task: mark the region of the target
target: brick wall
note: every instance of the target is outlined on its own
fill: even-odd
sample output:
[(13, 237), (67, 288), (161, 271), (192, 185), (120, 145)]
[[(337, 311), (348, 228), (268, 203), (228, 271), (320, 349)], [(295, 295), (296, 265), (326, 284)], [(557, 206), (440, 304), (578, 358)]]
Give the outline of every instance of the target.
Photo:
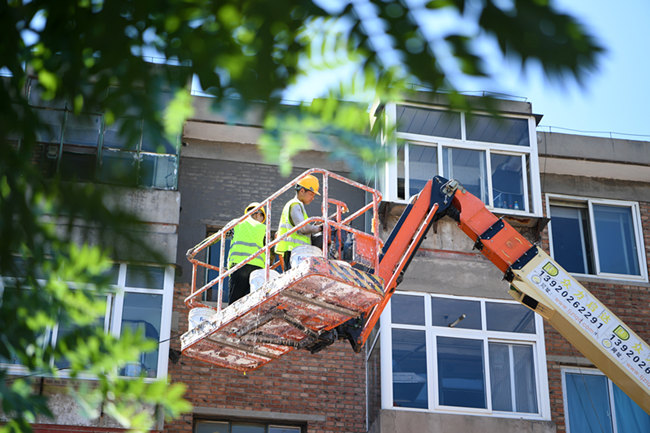
[[(208, 226), (221, 227), (234, 218), (241, 216), (246, 205), (254, 201), (262, 202), (306, 169), (296, 169), (287, 177), (281, 177), (276, 166), (264, 164), (236, 162), (220, 160), (182, 157), (179, 166), (179, 190), (181, 194), (181, 208), (179, 232), (177, 263), (181, 271), (178, 281), (189, 282), (191, 275), (191, 267), (185, 257), (186, 250), (196, 245), (206, 237)], [(330, 190), (330, 196), (343, 201), (356, 210), (353, 205), (364, 201), (364, 196), (357, 190), (333, 181)], [(273, 227), (277, 227), (284, 203), (294, 196), (295, 192), (287, 192), (273, 204), (271, 217)], [(319, 197), (306, 208), (309, 215), (320, 213), (321, 202)]]
[[(647, 324), (650, 316), (650, 287), (646, 283), (637, 285), (633, 283), (617, 284), (604, 280), (597, 282), (579, 280), (584, 286), (646, 342), (650, 342), (650, 328)], [(562, 368), (567, 367), (584, 366), (583, 355), (566, 340), (553, 328), (545, 322), (545, 338), (547, 357), (558, 356), (567, 357), (561, 362), (548, 360), (547, 365), (548, 369), (549, 391), (552, 419), (556, 422), (558, 433), (566, 431), (562, 382)], [(640, 208), (646, 253), (646, 260), (650, 255), (650, 203), (642, 202)], [(542, 237), (542, 248), (549, 252), (549, 243), (548, 230), (545, 230)]]
[[(252, 417), (243, 420), (282, 423), (281, 414), (298, 415), (303, 418), (320, 419), (325, 421), (310, 421), (305, 424), (308, 433), (343, 432), (364, 432), (366, 395), (364, 355), (354, 353), (347, 342), (340, 342), (314, 355), (306, 351), (295, 351), (248, 374), (213, 366), (182, 356), (177, 364), (169, 363), (170, 380), (183, 382), (188, 386), (187, 397), (195, 407), (229, 410), (250, 411)], [(262, 201), (305, 170), (297, 169), (285, 178), (279, 175), (277, 167), (263, 164), (186, 157), (181, 159), (179, 173), (179, 190), (181, 194), (181, 209), (177, 263), (182, 270), (175, 287), (174, 312), (179, 318), (178, 329), (171, 329), (175, 336), (187, 331), (187, 309), (182, 302), (189, 294), (190, 267), (184, 253), (205, 238), (207, 230), (224, 224), (241, 214), (245, 206), (252, 201)], [(355, 203), (363, 203), (364, 195), (334, 182), (330, 187), (330, 196), (345, 202), (355, 211)], [(166, 424), (165, 431), (170, 433), (191, 432), (194, 420), (193, 414), (186, 414), (180, 419)], [(271, 215), (273, 226), (277, 225), (283, 205), (295, 192), (289, 192), (275, 203)], [(321, 202), (317, 199), (306, 209), (311, 216), (320, 213)], [(180, 350), (179, 338), (172, 338), (171, 349)], [(274, 420), (264, 419), (264, 413), (273, 412)]]
[[(294, 414), (305, 416), (312, 415), (326, 418), (321, 422), (308, 422), (306, 432), (313, 433), (346, 432), (365, 432), (365, 375), (364, 354), (354, 354), (348, 343), (340, 342), (314, 355), (306, 351), (294, 351), (275, 361), (247, 374), (214, 366), (182, 356), (178, 363), (168, 365), (172, 381), (183, 381), (188, 387), (186, 396), (195, 407), (200, 407)], [(181, 300), (189, 294), (189, 286), (185, 284), (176, 284), (174, 310), (180, 314), (179, 333), (187, 331), (187, 309)], [(191, 414), (187, 414), (180, 419), (166, 424), (165, 431), (169, 433), (192, 432), (193, 418)], [(171, 348), (180, 350), (179, 338), (173, 338)], [(266, 421), (263, 417), (256, 419), (253, 413), (247, 420)], [(282, 423), (275, 418), (274, 423)]]

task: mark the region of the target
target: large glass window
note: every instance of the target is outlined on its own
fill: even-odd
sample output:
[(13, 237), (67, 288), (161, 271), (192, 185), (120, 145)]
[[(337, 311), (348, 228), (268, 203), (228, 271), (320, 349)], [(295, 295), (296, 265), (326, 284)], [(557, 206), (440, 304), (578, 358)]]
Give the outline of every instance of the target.
[(565, 404), (565, 416), (568, 433), (612, 433), (645, 432), (650, 431), (650, 416), (646, 413), (633, 401), (605, 376), (594, 370), (563, 370), (563, 377)]
[(395, 105), (397, 136), (405, 143), (398, 147), (395, 162), (387, 166), (385, 193), (388, 199), (407, 200), (421, 190), (428, 180), (437, 175), (456, 179), (469, 191), (490, 207), (510, 213), (541, 214), (541, 195), (539, 187), (539, 170), (537, 164), (536, 142), (533, 138), (532, 117), (495, 117), (486, 115), (461, 113), (416, 106)]
[(401, 132), (460, 139), (461, 137), (461, 117), (460, 113), (443, 110), (430, 109), (401, 105), (397, 106), (397, 130)]
[[(171, 324), (171, 307), (173, 291), (173, 269), (155, 266), (128, 264), (123, 263), (114, 265), (110, 272), (115, 292), (106, 296), (106, 314), (97, 320), (97, 326), (116, 336), (121, 335), (127, 327), (131, 332), (141, 332), (144, 337), (159, 343), (155, 350), (142, 354), (137, 361), (122, 368), (119, 373), (124, 376), (143, 376), (151, 378), (165, 377), (167, 373), (167, 359), (169, 351), (169, 339)], [(49, 344), (54, 345), (74, 329), (74, 325), (67, 323), (59, 323), (49, 331), (38, 344)], [(53, 362), (63, 375), (70, 364), (67, 359), (54, 359)], [(7, 364), (18, 364), (18, 359), (4, 359), (0, 358), (0, 362)]]
[(608, 276), (617, 276), (625, 278), (646, 279), (643, 244), (638, 204), (585, 199), (569, 199), (550, 197), (550, 204), (549, 208), (551, 219), (550, 227), (552, 255), (567, 271), (578, 274)]
[(532, 311), (517, 303), (432, 295), (398, 293), (391, 298), (391, 333), (389, 342), (391, 349), (382, 356), (390, 356), (392, 371), (392, 386), (388, 390), (385, 385), (381, 393), (391, 392), (389, 407), (455, 411), (464, 410), (470, 413), (481, 413), (536, 418), (547, 416), (548, 410), (547, 398), (540, 394), (540, 389), (545, 389), (546, 379), (541, 320)]
[(530, 146), (530, 140), (529, 129), (527, 119), (521, 118), (510, 118), (474, 114), (466, 116), (467, 130), (467, 140), (496, 143), (500, 143), (521, 146)]
[[(34, 83), (30, 81), (29, 100), (46, 126), (36, 132), (43, 154), (36, 156), (45, 171), (51, 176), (58, 172), (63, 178), (84, 181), (96, 181), (126, 185), (137, 185), (159, 189), (175, 189), (177, 184), (178, 153), (177, 144), (170, 142), (160, 134), (154, 134), (144, 130), (142, 120), (133, 118), (119, 118), (109, 125), (103, 113), (88, 113), (74, 114), (70, 109), (68, 104), (42, 101)], [(170, 98), (164, 97), (162, 103)]]
[(457, 179), (467, 191), (478, 197), (484, 202), (488, 201), (487, 193), (485, 152), (476, 150), (444, 147), (443, 152), (443, 176), (449, 179)]

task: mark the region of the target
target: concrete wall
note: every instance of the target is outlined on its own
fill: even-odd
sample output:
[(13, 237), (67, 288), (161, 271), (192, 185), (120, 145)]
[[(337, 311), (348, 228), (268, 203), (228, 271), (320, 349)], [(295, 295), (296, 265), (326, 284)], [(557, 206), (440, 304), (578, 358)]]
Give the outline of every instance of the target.
[(565, 134), (539, 132), (537, 136), (540, 159), (540, 169), (542, 173), (560, 175), (629, 181), (646, 183), (650, 182), (650, 142), (581, 136)]
[[(159, 253), (164, 263), (175, 263), (177, 250), (178, 232), (180, 217), (180, 193), (176, 191), (145, 189), (116, 188), (112, 192), (112, 196), (107, 197), (107, 205), (111, 206), (115, 203), (134, 214), (144, 223), (134, 228), (142, 237), (142, 242)], [(153, 259), (144, 251), (135, 251), (131, 249), (127, 251), (118, 251), (118, 260), (121, 254), (133, 260), (149, 262)]]
[[(398, 290), (467, 296), (484, 297), (498, 299), (513, 299), (507, 294), (508, 284), (503, 279), (503, 274), (489, 261), (473, 248), (474, 244), (466, 234), (461, 231), (456, 222), (449, 218), (443, 218), (430, 229), (406, 272)], [(387, 239), (405, 206), (388, 202), (382, 223), (382, 238)]]
[[(179, 181), (179, 190), (182, 198), (178, 249), (176, 263), (182, 271), (178, 281), (189, 282), (191, 275), (191, 267), (185, 256), (187, 250), (198, 244), (207, 236), (209, 231), (213, 231), (226, 225), (229, 221), (242, 215), (246, 205), (254, 201), (260, 202), (280, 189), (287, 183), (304, 171), (305, 167), (295, 167), (290, 176), (284, 177), (280, 175), (276, 166), (255, 162), (242, 162), (227, 160), (190, 157), (181, 157)], [(330, 197), (343, 201), (349, 205), (351, 209), (357, 209), (364, 201), (364, 195), (357, 190), (336, 182), (330, 186)], [(270, 219), (271, 227), (276, 231), (283, 205), (296, 194), (292, 191), (284, 194), (273, 203)], [(310, 216), (320, 214), (322, 200), (318, 198), (305, 208)], [(359, 226), (361, 220), (355, 225)]]

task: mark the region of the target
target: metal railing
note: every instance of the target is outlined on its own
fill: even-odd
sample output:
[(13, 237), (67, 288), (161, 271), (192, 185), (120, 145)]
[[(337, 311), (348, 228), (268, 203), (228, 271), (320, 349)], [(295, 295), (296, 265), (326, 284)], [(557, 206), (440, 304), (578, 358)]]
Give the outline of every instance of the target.
[[(265, 261), (265, 281), (268, 281), (271, 269), (277, 267), (279, 263), (273, 261), (275, 246), (308, 224), (321, 224), (329, 230), (322, 229), (323, 243), (322, 256), (328, 258), (330, 235), (335, 232), (340, 238), (343, 231), (360, 237), (371, 238), (374, 248), (372, 252), (372, 267), (376, 272), (378, 268), (379, 254), (383, 245), (378, 232), (379, 228), (378, 211), (382, 196), (379, 191), (324, 169), (313, 168), (304, 172), (244, 215), (231, 221), (220, 230), (205, 239), (186, 253), (187, 258), (192, 264), (191, 293), (184, 301), (189, 308), (202, 307), (214, 308), (201, 301), (201, 297), (207, 290), (217, 288), (218, 292), (217, 313), (222, 310), (223, 289), (224, 281), (236, 271), (264, 253)], [(322, 198), (321, 215), (309, 218), (279, 237), (272, 238), (272, 227), (278, 223), (272, 220), (272, 211), (275, 200), (294, 187), (299, 181), (307, 176), (317, 174), (322, 175)], [(231, 268), (227, 268), (225, 249), (227, 233), (260, 209), (265, 209), (267, 217), (265, 223), (265, 245), (259, 250)], [(352, 186), (369, 194), (372, 199), (345, 219), (342, 214), (348, 211), (346, 203), (329, 197), (330, 179)], [(219, 265), (217, 266), (196, 258), (199, 254), (220, 241)], [(350, 226), (352, 222), (368, 212), (372, 212), (371, 223), (371, 235)], [(217, 271), (219, 275), (198, 288), (197, 280), (200, 268), (204, 269), (206, 273), (210, 270)], [(330, 216), (328, 208), (335, 205), (335, 212)], [(338, 242), (339, 254), (340, 258), (342, 245)]]

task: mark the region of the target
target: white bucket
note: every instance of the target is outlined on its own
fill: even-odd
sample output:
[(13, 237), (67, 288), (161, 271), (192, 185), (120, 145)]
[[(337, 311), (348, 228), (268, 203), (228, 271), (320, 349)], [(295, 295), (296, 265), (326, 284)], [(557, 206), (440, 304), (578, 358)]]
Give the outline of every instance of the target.
[[(251, 272), (249, 279), (251, 293), (259, 289), (265, 282), (265, 269), (258, 269)], [(269, 270), (269, 281), (279, 276), (278, 272), (273, 270)]]
[(291, 264), (291, 268), (295, 268), (304, 260), (309, 257), (322, 256), (322, 250), (316, 246), (308, 245), (302, 245), (294, 248), (291, 252), (291, 256), (290, 260)]
[(200, 307), (192, 308), (189, 313), (188, 317), (189, 323), (189, 330), (193, 329), (201, 323), (201, 322), (206, 320), (217, 311), (211, 308)]

